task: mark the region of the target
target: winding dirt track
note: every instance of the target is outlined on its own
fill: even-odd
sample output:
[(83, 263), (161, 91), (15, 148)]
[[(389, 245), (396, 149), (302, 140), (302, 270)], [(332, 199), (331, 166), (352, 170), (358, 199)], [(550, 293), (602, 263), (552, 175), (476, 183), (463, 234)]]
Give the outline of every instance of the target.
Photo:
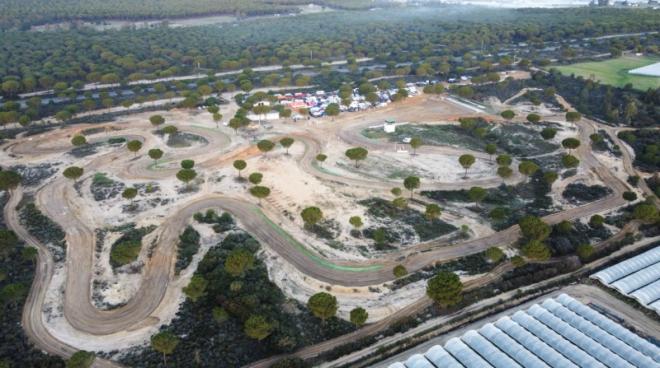
[[(401, 263), (411, 272), (428, 265), (483, 251), (491, 246), (510, 244), (519, 237), (519, 229), (515, 226), (489, 236), (453, 245), (440, 240), (421, 243), (400, 253), (365, 262), (340, 262), (326, 259), (293, 240), (267, 218), (268, 212), (247, 201), (213, 194), (202, 194), (179, 206), (158, 229), (153, 254), (144, 266), (140, 288), (126, 305), (107, 311), (96, 309), (90, 301), (96, 222), (103, 220), (86, 218), (79, 202), (79, 196), (69, 181), (58, 176), (36, 192), (36, 203), (43, 212), (65, 229), (67, 245), (67, 271), (64, 316), (76, 330), (96, 335), (106, 335), (154, 323), (152, 313), (160, 305), (173, 277), (177, 238), (193, 214), (208, 208), (220, 208), (230, 213), (239, 220), (244, 229), (306, 275), (327, 283), (348, 286), (365, 286), (379, 284), (393, 280), (392, 267)], [(23, 325), (30, 337), (44, 350), (66, 356), (76, 350), (59, 341), (48, 332), (42, 321), (42, 304), (53, 274), (53, 261), (46, 247), (33, 238), (20, 224), (15, 208), (22, 195), (22, 191), (16, 190), (4, 210), (7, 224), (30, 245), (39, 249), (37, 273), (23, 314)], [(628, 188), (593, 156), (588, 145), (584, 144), (577, 151), (584, 169), (592, 171), (613, 190), (612, 194), (598, 201), (548, 216), (544, 220), (551, 223), (583, 217), (618, 207), (625, 203), (620, 194)], [(210, 145), (180, 151), (174, 159), (195, 158), (198, 167), (207, 170), (228, 165), (234, 158), (259, 154), (254, 146), (228, 150), (231, 141), (226, 136), (210, 129), (187, 127), (181, 130), (204, 136)], [(290, 134), (306, 145), (299, 163), (304, 170), (320, 179), (346, 185), (388, 190), (393, 186), (392, 182), (341, 177), (316, 169), (313, 159), (322, 149), (327, 138), (306, 127), (301, 133)], [(119, 176), (132, 179), (155, 179), (173, 176), (174, 168), (147, 170), (150, 161), (146, 158), (126, 157), (125, 152), (121, 149), (95, 157), (84, 164), (86, 174), (107, 166), (120, 167)], [(70, 131), (65, 129), (24, 140), (19, 144), (9, 143), (2, 149), (13, 155), (38, 156), (67, 151)], [(389, 149), (381, 143), (364, 139), (358, 134), (365, 124), (363, 115), (348, 120), (336, 132), (336, 137), (350, 144), (366, 146), (373, 151)], [(478, 185), (488, 187), (502, 184), (500, 179), (426, 184), (423, 189), (459, 189)], [(131, 126), (109, 134), (149, 142), (152, 138), (143, 126)], [(581, 142), (588, 142), (597, 124), (584, 118), (579, 125)], [(425, 147), (420, 153), (459, 155), (466, 151), (448, 147)], [(113, 365), (109, 361), (98, 360), (100, 366)], [(628, 161), (625, 169), (635, 171)], [(630, 161), (630, 155), (624, 155), (624, 160)], [(475, 153), (480, 158), (486, 155)]]

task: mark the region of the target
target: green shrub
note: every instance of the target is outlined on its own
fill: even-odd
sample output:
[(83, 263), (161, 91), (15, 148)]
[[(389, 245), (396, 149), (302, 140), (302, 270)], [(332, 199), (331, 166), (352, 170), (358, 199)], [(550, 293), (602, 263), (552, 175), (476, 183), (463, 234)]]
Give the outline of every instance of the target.
[(175, 272), (177, 274), (188, 266), (192, 260), (193, 256), (197, 253), (200, 245), (200, 235), (192, 226), (188, 226), (180, 236), (177, 251), (177, 260), (175, 266)]
[(533, 240), (525, 244), (521, 249), (523, 254), (527, 257), (531, 259), (540, 260), (546, 260), (550, 258), (551, 254), (550, 249), (542, 242), (538, 240)]
[(511, 258), (511, 261), (515, 268), (516, 267), (520, 267), (526, 264), (526, 262), (524, 258), (518, 255)]
[(593, 215), (590, 219), (589, 224), (592, 228), (598, 228), (603, 226), (604, 222), (604, 217), (600, 215), (596, 214), (597, 215)]
[(142, 245), (140, 240), (130, 240), (119, 243), (112, 247), (110, 258), (110, 262), (113, 267), (120, 267), (127, 264), (134, 262), (138, 258)]
[(588, 244), (582, 244), (577, 247), (576, 253), (581, 260), (584, 261), (589, 259), (594, 252), (594, 248), (592, 245)]
[(124, 231), (123, 235), (111, 246), (110, 263), (113, 268), (117, 268), (135, 261), (138, 257), (142, 246), (142, 238), (156, 228), (154, 225), (135, 229), (134, 224), (129, 224)]
[(500, 262), (504, 257), (505, 256), (503, 251), (498, 247), (491, 247), (486, 250), (485, 254), (486, 256), (491, 262), (496, 263)]
[(393, 271), (393, 275), (398, 278), (400, 278), (406, 276), (408, 273), (407, 269), (402, 265), (398, 265), (394, 267)]
[(637, 200), (637, 195), (635, 192), (629, 191), (625, 191), (622, 195), (622, 197), (626, 200), (631, 202)]

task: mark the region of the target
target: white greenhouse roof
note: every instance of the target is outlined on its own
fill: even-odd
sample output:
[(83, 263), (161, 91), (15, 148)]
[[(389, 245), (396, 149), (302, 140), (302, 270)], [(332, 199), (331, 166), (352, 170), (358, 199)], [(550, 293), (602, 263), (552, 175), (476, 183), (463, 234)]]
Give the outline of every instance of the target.
[(641, 304), (655, 311), (660, 314), (660, 245), (646, 252), (612, 266), (594, 274), (591, 277), (598, 280), (602, 283), (615, 289), (623, 294), (636, 299)]
[(504, 368), (525, 367), (556, 367), (560, 368), (599, 367), (617, 368), (621, 367), (660, 368), (660, 348), (628, 330), (602, 314), (567, 295), (563, 294), (555, 298), (550, 298), (523, 311), (519, 311), (510, 316), (503, 317), (493, 323), (488, 323), (477, 330), (470, 330), (461, 336), (449, 339), (444, 346), (435, 345), (423, 354), (414, 354), (405, 361), (392, 364), (388, 368), (455, 368), (500, 367)]

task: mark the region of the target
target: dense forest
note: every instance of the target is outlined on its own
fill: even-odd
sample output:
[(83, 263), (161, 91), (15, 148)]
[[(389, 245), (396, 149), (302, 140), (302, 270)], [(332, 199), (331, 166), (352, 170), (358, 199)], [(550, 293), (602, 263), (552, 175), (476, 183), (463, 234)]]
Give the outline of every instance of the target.
[[(566, 39), (660, 29), (660, 12), (644, 10), (542, 9), (500, 10), (468, 7), (428, 8), (384, 9), (366, 12), (335, 12), (298, 17), (295, 22), (280, 17), (244, 22), (234, 25), (181, 28), (159, 27), (155, 29), (100, 31), (85, 29), (51, 32), (4, 32), (0, 38), (0, 76), (3, 95), (10, 98), (18, 93), (43, 89), (64, 90), (70, 86), (79, 87), (85, 83), (96, 82), (108, 83), (178, 75), (194, 72), (206, 72), (230, 70), (249, 66), (308, 63), (365, 56), (374, 57), (381, 62), (427, 62), (440, 70), (447, 57), (463, 57), (466, 52), (483, 48), (495, 55), (501, 48), (522, 42), (530, 43), (531, 49), (543, 49), (545, 42), (560, 42)], [(479, 65), (479, 59), (465, 58), (463, 66)]]
[[(141, 1), (119, 0), (5, 0), (0, 3), (0, 29), (14, 28), (25, 29), (31, 26), (53, 22), (77, 20), (98, 21), (110, 19), (135, 20), (199, 16), (217, 14), (229, 14), (239, 16), (249, 16), (288, 13), (295, 13), (301, 11), (298, 6), (310, 4), (309, 0), (197, 0), (193, 2), (184, 2), (177, 0), (145, 0)], [(375, 5), (382, 6), (388, 3), (384, 1), (375, 2), (368, 0), (317, 0), (312, 2), (322, 6), (340, 9), (365, 9)]]
[[(286, 353), (355, 330), (351, 324), (336, 317), (323, 321), (313, 315), (306, 307), (295, 301), (287, 299), (280, 289), (269, 280), (268, 272), (263, 261), (255, 256), (261, 245), (248, 234), (240, 231), (231, 231), (221, 243), (210, 249), (201, 262), (190, 284), (197, 286), (184, 288), (188, 298), (171, 324), (161, 328), (181, 337), (176, 349), (168, 359), (172, 367), (239, 367), (251, 362), (280, 353)], [(126, 354), (121, 361), (128, 366), (141, 367), (161, 367), (162, 355), (151, 348), (145, 349), (139, 347)], [(196, 214), (197, 219), (218, 221), (224, 217), (224, 226), (231, 225), (226, 222), (227, 215), (218, 217), (212, 212), (207, 212), (206, 218)], [(237, 273), (234, 266), (239, 255), (246, 262), (241, 264), (244, 269)], [(257, 317), (261, 319), (258, 328), (251, 328), (249, 321)], [(221, 232), (227, 229), (218, 228)]]

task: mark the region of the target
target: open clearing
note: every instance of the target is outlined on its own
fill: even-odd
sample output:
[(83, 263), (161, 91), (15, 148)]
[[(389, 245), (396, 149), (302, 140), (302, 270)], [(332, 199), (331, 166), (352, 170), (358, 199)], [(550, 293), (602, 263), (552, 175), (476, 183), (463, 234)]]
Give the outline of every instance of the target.
[(618, 87), (623, 87), (630, 82), (636, 90), (646, 90), (649, 88), (656, 88), (660, 87), (660, 77), (645, 76), (628, 74), (628, 71), (634, 69), (642, 67), (659, 62), (660, 60), (656, 58), (644, 57), (620, 57), (620, 58), (597, 62), (588, 62), (575, 64), (564, 66), (558, 66), (554, 67), (566, 75), (574, 74), (586, 78), (592, 78), (605, 84), (609, 84)]

